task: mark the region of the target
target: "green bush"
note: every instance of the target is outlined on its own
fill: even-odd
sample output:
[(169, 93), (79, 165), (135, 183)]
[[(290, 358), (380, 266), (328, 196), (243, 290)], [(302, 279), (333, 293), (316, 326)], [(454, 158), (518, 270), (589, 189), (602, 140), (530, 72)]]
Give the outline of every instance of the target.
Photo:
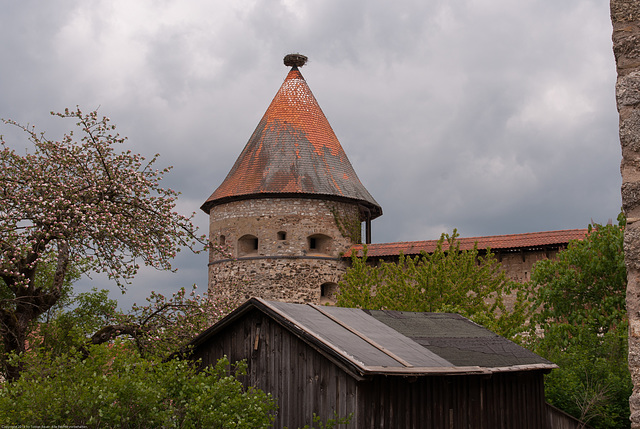
[(0, 425), (84, 425), (97, 428), (111, 428), (115, 427), (138, 428), (160, 427), (173, 428), (219, 428), (250, 429), (271, 427), (276, 406), (274, 398), (257, 389), (245, 389), (235, 376), (244, 373), (245, 367), (241, 362), (231, 369), (227, 359), (223, 358), (213, 367), (198, 372), (193, 363), (179, 360), (157, 361), (141, 358), (137, 352), (120, 343), (92, 347), (88, 358), (84, 359), (81, 353), (75, 352), (55, 356), (43, 354), (31, 360), (19, 380), (4, 385), (0, 392)]

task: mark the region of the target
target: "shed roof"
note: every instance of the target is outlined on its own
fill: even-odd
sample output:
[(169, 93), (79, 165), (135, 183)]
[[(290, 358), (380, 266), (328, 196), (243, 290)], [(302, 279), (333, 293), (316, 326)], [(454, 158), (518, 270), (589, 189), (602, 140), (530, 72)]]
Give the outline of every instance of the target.
[(207, 214), (213, 206), (235, 200), (259, 197), (303, 196), (351, 201), (362, 205), (370, 211), (372, 218), (380, 216), (383, 210), (361, 183), (327, 119), (298, 68), (294, 65), (226, 178), (201, 207)]
[[(456, 238), (461, 250), (471, 250), (477, 242), (478, 249), (484, 249), (489, 248), (493, 251), (525, 250), (537, 250), (542, 249), (546, 246), (563, 246), (574, 240), (583, 240), (588, 233), (588, 229), (573, 229), (569, 230), (563, 230), (491, 236)], [(398, 256), (401, 252), (405, 255), (416, 255), (422, 252), (431, 253), (435, 251), (439, 240), (426, 240), (421, 241), (384, 243), (370, 244), (366, 245), (368, 257)], [(352, 252), (356, 252), (361, 257), (364, 245), (353, 245), (344, 255), (344, 257), (351, 257)]]
[(226, 317), (194, 339), (190, 344), (196, 348), (206, 343), (248, 311), (259, 310), (317, 349), (321, 350), (330, 358), (362, 376), (376, 374), (423, 375), (486, 374), (501, 372), (536, 370), (551, 370), (556, 365), (457, 314), (441, 313), (421, 313), (380, 310), (368, 310), (267, 301), (257, 298), (252, 298)]

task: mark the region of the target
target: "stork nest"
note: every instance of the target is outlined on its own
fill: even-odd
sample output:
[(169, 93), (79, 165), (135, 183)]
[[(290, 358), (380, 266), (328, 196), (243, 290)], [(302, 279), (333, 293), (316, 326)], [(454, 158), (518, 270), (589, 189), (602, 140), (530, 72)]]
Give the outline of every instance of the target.
[(284, 65), (290, 67), (301, 67), (305, 65), (308, 59), (307, 57), (301, 54), (297, 53), (295, 54), (289, 54), (284, 57)]

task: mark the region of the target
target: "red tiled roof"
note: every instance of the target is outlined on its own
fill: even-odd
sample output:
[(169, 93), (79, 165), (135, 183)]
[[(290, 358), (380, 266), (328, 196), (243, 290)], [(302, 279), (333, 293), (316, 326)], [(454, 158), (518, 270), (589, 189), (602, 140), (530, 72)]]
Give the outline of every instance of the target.
[[(588, 231), (587, 229), (574, 229), (570, 230), (564, 230), (517, 234), (463, 238), (457, 237), (461, 250), (471, 250), (476, 242), (479, 250), (489, 248), (493, 250), (517, 249), (532, 248), (555, 245), (564, 245), (573, 240), (580, 240), (584, 239)], [(369, 244), (367, 250), (368, 257), (398, 256), (401, 252), (405, 255), (415, 255), (423, 252), (432, 253), (437, 247), (438, 240)], [(345, 253), (344, 257), (350, 257), (353, 251), (358, 251), (357, 255), (362, 255), (363, 245), (354, 245)]]
[(221, 185), (201, 207), (207, 214), (211, 207), (225, 202), (257, 196), (305, 195), (326, 197), (353, 201), (368, 207), (374, 219), (382, 214), (381, 208), (361, 183), (330, 125), (298, 68), (294, 66), (289, 73), (233, 167)]

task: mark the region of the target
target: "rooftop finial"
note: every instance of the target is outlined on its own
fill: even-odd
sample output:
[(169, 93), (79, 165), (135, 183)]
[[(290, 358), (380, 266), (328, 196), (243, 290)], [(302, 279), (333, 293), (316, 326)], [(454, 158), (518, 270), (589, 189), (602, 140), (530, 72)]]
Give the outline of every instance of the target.
[(297, 53), (295, 54), (289, 54), (284, 57), (284, 64), (285, 66), (294, 67), (301, 67), (305, 65), (308, 59), (307, 57), (301, 54)]

